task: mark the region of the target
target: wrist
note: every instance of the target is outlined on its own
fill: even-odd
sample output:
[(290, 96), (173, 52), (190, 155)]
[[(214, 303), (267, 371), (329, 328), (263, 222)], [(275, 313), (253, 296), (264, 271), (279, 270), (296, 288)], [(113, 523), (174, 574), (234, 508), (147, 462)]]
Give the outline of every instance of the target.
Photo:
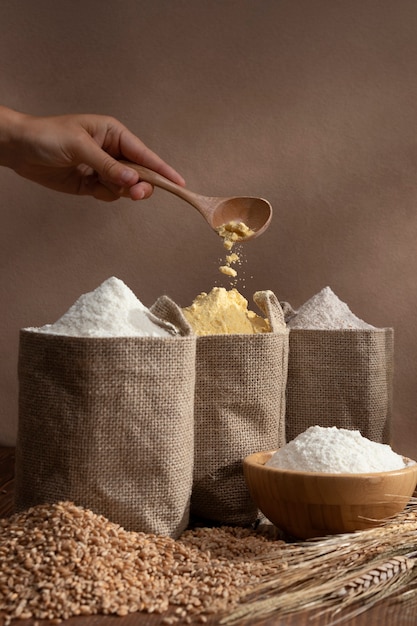
[(0, 106), (0, 166), (8, 167), (15, 169), (19, 160), (19, 147), (22, 138), (24, 122), (28, 116), (3, 106)]

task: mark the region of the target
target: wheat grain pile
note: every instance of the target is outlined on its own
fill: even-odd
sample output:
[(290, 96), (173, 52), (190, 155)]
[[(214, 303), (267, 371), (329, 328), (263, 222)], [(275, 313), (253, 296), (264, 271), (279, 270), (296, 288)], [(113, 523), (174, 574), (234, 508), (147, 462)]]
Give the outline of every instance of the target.
[(180, 619), (186, 622), (197, 616), (204, 623), (206, 614), (223, 611), (233, 606), (247, 589), (259, 582), (267, 570), (258, 557), (270, 550), (268, 539), (246, 529), (205, 528), (184, 533), (180, 542), (171, 538), (127, 531), (99, 515), (68, 502), (62, 503), (34, 507), (25, 512), (0, 521), (0, 617), (4, 618), (6, 626), (12, 618), (64, 619), (77, 615), (105, 614), (126, 615), (131, 612), (142, 611), (162, 613), (175, 606), (174, 615), (166, 618), (168, 624)]

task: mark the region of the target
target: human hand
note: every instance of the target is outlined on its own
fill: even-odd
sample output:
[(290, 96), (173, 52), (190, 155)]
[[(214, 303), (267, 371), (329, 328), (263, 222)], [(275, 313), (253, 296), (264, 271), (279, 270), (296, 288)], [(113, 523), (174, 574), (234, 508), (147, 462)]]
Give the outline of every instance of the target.
[(111, 116), (88, 114), (79, 114), (48, 117), (37, 117), (19, 113), (0, 106), (0, 164), (10, 167), (21, 176), (54, 190), (81, 195), (90, 195), (102, 201), (113, 201), (125, 195), (135, 200), (147, 198), (152, 194), (153, 189), (152, 185), (140, 179), (136, 171), (118, 162), (118, 158), (134, 162), (154, 170), (181, 186), (185, 185), (182, 177), (120, 122)]

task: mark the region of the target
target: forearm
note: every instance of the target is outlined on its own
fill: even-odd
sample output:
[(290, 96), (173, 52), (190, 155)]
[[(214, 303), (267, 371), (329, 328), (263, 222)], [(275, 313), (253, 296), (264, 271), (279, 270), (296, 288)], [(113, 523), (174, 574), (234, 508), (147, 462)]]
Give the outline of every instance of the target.
[(15, 169), (19, 160), (19, 155), (24, 122), (29, 117), (4, 106), (0, 106), (0, 166), (8, 167)]

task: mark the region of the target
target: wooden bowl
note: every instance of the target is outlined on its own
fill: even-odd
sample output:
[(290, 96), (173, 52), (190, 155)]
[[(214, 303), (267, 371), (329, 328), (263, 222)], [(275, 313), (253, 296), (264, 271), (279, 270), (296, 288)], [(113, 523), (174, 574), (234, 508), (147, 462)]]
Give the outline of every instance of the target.
[(290, 536), (303, 539), (360, 530), (381, 524), (385, 520), (403, 510), (413, 494), (417, 483), (417, 464), (409, 465), (403, 469), (384, 472), (363, 474), (307, 472), (288, 470), (265, 466), (266, 461), (274, 454), (275, 450), (256, 453), (244, 458), (243, 467), (246, 483), (252, 498), (258, 507), (271, 522)]

